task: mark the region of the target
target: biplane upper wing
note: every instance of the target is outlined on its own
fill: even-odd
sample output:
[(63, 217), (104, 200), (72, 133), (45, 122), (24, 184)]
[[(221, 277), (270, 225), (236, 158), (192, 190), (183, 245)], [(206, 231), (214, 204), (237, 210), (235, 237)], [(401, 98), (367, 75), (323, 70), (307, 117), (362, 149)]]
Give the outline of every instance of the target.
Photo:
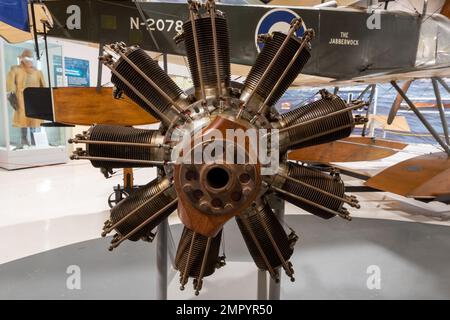
[[(311, 44), (314, 48), (311, 58), (302, 72), (306, 74), (334, 78), (360, 76), (363, 71), (370, 70), (388, 71), (394, 68), (405, 68), (414, 66), (419, 39), (420, 19), (419, 15), (402, 12), (379, 11), (384, 27), (380, 29), (366, 27), (372, 13), (365, 10), (358, 10), (350, 8), (329, 8), (321, 9), (310, 7), (279, 7), (271, 5), (256, 5), (246, 6), (226, 4), (218, 4), (217, 8), (226, 15), (230, 29), (230, 59), (232, 63), (249, 66), (253, 65), (261, 46), (257, 41), (259, 34), (269, 33), (279, 28), (287, 28), (294, 17), (301, 17), (304, 22), (304, 28), (313, 28), (317, 34)], [(95, 0), (61, 0), (44, 2), (55, 21), (55, 27), (49, 31), (49, 36), (98, 43), (108, 43), (120, 41), (139, 46), (148, 51), (159, 52), (163, 49), (165, 54), (183, 56), (185, 52), (184, 45), (177, 45), (173, 39), (182, 29), (182, 23), (188, 19), (184, 3), (171, 3)], [(145, 17), (141, 16), (136, 6), (140, 7)], [(383, 46), (373, 45), (382, 42)], [(244, 20), (246, 27), (241, 27)], [(301, 36), (301, 30), (297, 36)]]
[[(323, 85), (325, 84), (339, 87), (340, 86), (344, 86), (352, 84), (368, 84), (387, 83), (394, 80), (397, 81), (404, 81), (427, 78), (444, 78), (450, 76), (450, 63), (443, 64), (440, 64), (428, 66), (421, 66), (397, 69), (387, 72), (374, 73), (367, 75), (358, 77), (354, 77), (350, 79), (317, 79), (319, 85)], [(295, 85), (304, 85), (307, 83), (300, 81), (295, 83)]]

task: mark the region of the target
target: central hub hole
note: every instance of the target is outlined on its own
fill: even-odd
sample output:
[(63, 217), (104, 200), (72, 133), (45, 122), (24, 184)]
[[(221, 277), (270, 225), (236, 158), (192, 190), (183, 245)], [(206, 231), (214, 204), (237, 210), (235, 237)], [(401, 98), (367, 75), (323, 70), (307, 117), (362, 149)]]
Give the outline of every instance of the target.
[(228, 184), (230, 178), (228, 172), (224, 169), (220, 167), (215, 167), (210, 170), (207, 174), (206, 179), (208, 184), (213, 188), (218, 189), (222, 188)]

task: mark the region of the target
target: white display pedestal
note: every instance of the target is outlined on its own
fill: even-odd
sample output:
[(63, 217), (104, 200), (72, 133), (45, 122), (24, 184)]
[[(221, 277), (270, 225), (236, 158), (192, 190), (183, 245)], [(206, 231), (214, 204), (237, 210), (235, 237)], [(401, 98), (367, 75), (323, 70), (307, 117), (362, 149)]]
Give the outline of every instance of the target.
[(50, 147), (42, 148), (34, 148), (17, 150), (13, 150), (12, 151), (8, 143), (7, 148), (0, 148), (0, 167), (8, 170), (12, 170), (33, 167), (56, 164), (66, 163), (68, 160), (67, 150), (65, 146)]

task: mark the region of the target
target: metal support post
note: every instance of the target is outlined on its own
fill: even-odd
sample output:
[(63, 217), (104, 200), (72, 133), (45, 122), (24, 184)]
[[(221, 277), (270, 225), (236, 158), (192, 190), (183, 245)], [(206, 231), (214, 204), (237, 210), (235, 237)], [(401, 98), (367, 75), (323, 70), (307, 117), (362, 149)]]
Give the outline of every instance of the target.
[(336, 95), (339, 93), (339, 87), (334, 87), (333, 94)]
[[(99, 92), (101, 91), (102, 83), (101, 84), (102, 79), (103, 67), (103, 63), (102, 63), (99, 58), (98, 61), (97, 78), (96, 91)], [(103, 43), (100, 42), (99, 45), (99, 50), (98, 55), (100, 58), (103, 54)]]
[[(156, 245), (156, 263), (157, 267), (156, 278), (156, 300), (167, 300), (168, 276), (168, 237), (169, 229), (168, 218), (161, 222), (157, 228)], [(159, 179), (164, 175), (163, 169), (157, 167), (157, 173)]]
[(157, 239), (156, 237), (157, 245), (156, 243), (157, 250), (156, 254), (157, 268), (157, 272), (156, 276), (157, 280), (156, 289), (156, 299), (161, 300), (167, 300), (167, 289), (168, 285), (167, 278), (167, 271), (168, 253), (167, 248), (168, 230), (169, 226), (166, 218), (157, 228)]
[[(278, 283), (276, 282), (271, 278), (270, 277), (269, 288), (269, 300), (280, 300), (281, 278)], [(280, 272), (280, 268), (277, 268), (278, 272)]]
[(265, 270), (258, 269), (257, 274), (257, 300), (267, 300), (267, 274)]
[[(281, 222), (283, 222), (285, 213), (285, 201), (282, 199), (278, 197), (274, 196), (274, 197), (270, 198), (269, 202), (271, 206), (274, 210), (274, 213), (280, 221)], [(280, 300), (281, 282), (281, 275), (279, 282), (274, 282), (276, 281), (271, 278), (270, 277), (269, 286), (269, 290), (268, 299), (271, 300)], [(281, 274), (281, 268), (277, 268), (277, 273)]]

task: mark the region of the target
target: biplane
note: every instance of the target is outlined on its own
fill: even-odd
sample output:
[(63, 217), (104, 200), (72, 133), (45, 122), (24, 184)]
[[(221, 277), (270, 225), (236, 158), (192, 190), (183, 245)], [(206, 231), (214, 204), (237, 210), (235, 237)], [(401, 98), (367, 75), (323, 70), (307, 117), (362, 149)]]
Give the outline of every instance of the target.
[[(75, 160), (88, 160), (107, 176), (114, 169), (127, 169), (139, 167), (158, 167), (158, 176), (147, 184), (134, 188), (128, 196), (112, 206), (101, 235), (105, 237), (113, 232), (109, 250), (113, 250), (127, 240), (152, 242), (158, 232), (164, 242), (167, 219), (174, 210), (184, 226), (173, 264), (180, 273), (180, 290), (192, 279), (196, 296), (203, 287), (203, 279), (225, 265), (225, 254), (220, 255), (223, 229), (230, 219), (234, 220), (258, 269), (268, 272), (275, 283), (279, 283), (282, 269), (295, 282), (293, 265), (290, 261), (298, 237), (292, 228), (284, 228), (280, 219), (285, 201), (324, 220), (336, 217), (351, 220), (349, 208), (360, 209), (359, 201), (340, 173), (365, 181), (365, 191), (387, 191), (417, 200), (450, 203), (450, 143), (444, 104), (440, 94), (441, 87), (449, 90), (444, 78), (449, 75), (450, 65), (448, 41), (449, 20), (446, 14), (450, 1), (440, 2), (437, 9), (425, 0), (421, 9), (408, 12), (389, 10), (389, 0), (361, 8), (362, 1), (333, 1), (305, 7), (260, 5), (241, 6), (191, 0), (187, 4), (126, 1), (88, 1), (66, 0), (39, 3), (48, 18), (42, 19), (44, 39), (48, 36), (97, 43), (99, 48), (99, 76), (103, 65), (110, 70), (113, 87), (79, 88), (26, 88), (25, 93), (27, 115), (50, 121), (51, 125), (91, 124), (90, 129), (70, 139), (69, 143), (83, 144), (86, 148), (76, 148), (71, 158)], [(385, 121), (388, 125), (396, 121), (403, 101), (444, 151), (421, 155), (398, 163), (374, 175), (367, 175), (350, 168), (346, 164), (384, 159), (405, 150), (407, 144), (367, 136), (366, 130), (375, 90), (378, 82), (387, 82), (399, 93)], [(421, 109), (407, 95), (409, 83), (417, 78), (430, 78), (435, 94), (443, 135), (424, 117)], [(319, 90), (314, 99), (287, 112), (278, 112), (274, 107), (289, 87), (334, 86), (334, 93), (326, 89)], [(193, 88), (182, 90), (167, 72), (169, 63), (187, 65), (193, 82)], [(339, 86), (364, 83), (366, 87), (356, 98), (345, 101), (339, 94)], [(258, 158), (252, 162), (250, 156), (264, 141), (276, 144), (269, 151), (268, 164)], [(237, 142), (235, 134), (256, 130), (264, 133), (263, 140)], [(34, 6), (31, 2), (32, 33), (35, 38), (39, 34)], [(207, 150), (214, 160), (195, 162), (197, 155), (204, 155)], [(136, 128), (132, 126), (160, 122), (158, 129)], [(362, 136), (351, 135), (355, 126), (361, 126)], [(158, 63), (153, 54), (162, 55), (163, 69)], [(250, 162), (237, 162), (241, 155)], [(224, 161), (224, 155), (230, 153), (230, 161)]]
[[(323, 1), (304, 1), (304, 7), (294, 6), (294, 0), (271, 1), (267, 6), (254, 1), (251, 6), (217, 5), (220, 9), (237, 21), (243, 21), (241, 17), (245, 17), (245, 30), (231, 30), (232, 38), (231, 47), (232, 75), (245, 76), (258, 53), (258, 48), (255, 44), (255, 34), (286, 27), (288, 20), (297, 14), (302, 16), (307, 24), (320, 32), (312, 44), (315, 48), (312, 58), (299, 77), (293, 82), (292, 87), (330, 86), (337, 87), (354, 84), (367, 84), (369, 93), (371, 85), (389, 81), (399, 93), (385, 122), (392, 124), (399, 109), (406, 104), (422, 120), (427, 120), (421, 115), (420, 102), (417, 106), (407, 96), (407, 90), (415, 79), (429, 78), (435, 90), (436, 106), (442, 121), (444, 137), (440, 136), (430, 124), (424, 124), (444, 151), (449, 154), (448, 124), (445, 118), (445, 105), (440, 97), (439, 86), (448, 91), (449, 87), (444, 78), (450, 75), (450, 63), (448, 59), (448, 46), (443, 39), (449, 34), (450, 1), (436, 1), (423, 3), (416, 1), (417, 8), (408, 13), (397, 11), (394, 2), (387, 11), (379, 5), (370, 7), (360, 5), (366, 1), (337, 1), (336, 8), (323, 6), (316, 8)], [(182, 3), (145, 3), (122, 1), (64, 1), (33, 2), (27, 6), (31, 24), (24, 27), (4, 22), (0, 23), (0, 33), (3, 38), (12, 43), (24, 41), (39, 35), (84, 41), (102, 44), (127, 39), (154, 53), (160, 52), (167, 55), (169, 63), (184, 65), (185, 61), (181, 57), (183, 49), (174, 45), (172, 38), (176, 36), (177, 21), (186, 19)], [(30, 89), (29, 100), (27, 107), (30, 116), (61, 124), (72, 125), (110, 124), (131, 126), (159, 122), (128, 99), (112, 99), (112, 88), (98, 86), (97, 88), (53, 88), (46, 90)], [(394, 154), (405, 148), (406, 144), (367, 137), (351, 137), (346, 139), (301, 150), (293, 150), (289, 155), (291, 160), (301, 159), (306, 153), (314, 161), (323, 163), (359, 161), (377, 160)], [(374, 177), (368, 177), (367, 185), (413, 198), (442, 199), (448, 197), (448, 176), (449, 163), (438, 161), (433, 154), (429, 159), (433, 165), (438, 163), (444, 182), (436, 192), (423, 193), (422, 185), (435, 177), (435, 172), (415, 177), (413, 171), (407, 171), (421, 191), (416, 194), (412, 188), (401, 192), (390, 184), (382, 185), (380, 181), (389, 180), (402, 183), (392, 178), (392, 172), (401, 173), (416, 162), (412, 159)], [(375, 14), (379, 14), (384, 28), (367, 30), (367, 21)], [(332, 45), (333, 39), (349, 39), (358, 40), (358, 45)], [(428, 54), (429, 61), (424, 61), (422, 53), (433, 45), (437, 49)], [(48, 102), (34, 107), (37, 98)], [(397, 81), (404, 81), (403, 87), (397, 86)], [(384, 46), (373, 46), (382, 42)]]
[[(370, 92), (374, 84), (389, 82), (398, 93), (386, 122), (390, 124), (396, 121), (399, 110), (406, 108), (414, 113), (434, 138), (443, 152), (424, 155), (404, 161), (373, 176), (361, 175), (367, 187), (426, 201), (435, 200), (450, 203), (450, 143), (445, 101), (441, 98), (440, 90), (450, 91), (444, 77), (450, 76), (450, 48), (448, 42), (450, 31), (450, 1), (414, 1), (410, 12), (400, 11), (397, 3), (369, 1), (331, 1), (331, 7), (321, 1), (302, 1), (303, 6), (295, 6), (297, 1), (275, 0), (265, 4), (255, 0), (245, 6), (226, 4), (216, 5), (230, 19), (230, 49), (231, 73), (237, 78), (245, 76), (261, 50), (257, 42), (257, 35), (286, 29), (293, 17), (301, 16), (306, 25), (316, 30), (316, 38), (310, 43), (314, 48), (311, 57), (300, 76), (292, 83), (292, 87), (331, 86), (337, 88), (350, 85), (368, 85), (361, 97)], [(178, 46), (175, 40), (181, 23), (187, 19), (184, 3), (157, 3), (126, 1), (60, 0), (56, 1), (31, 1), (28, 10), (22, 8), (22, 12), (29, 12), (30, 24), (20, 27), (1, 22), (0, 35), (10, 42), (17, 42), (43, 35), (98, 44), (100, 54), (104, 44), (120, 41), (135, 44), (155, 55), (162, 53), (170, 64), (185, 65), (183, 46)], [(113, 88), (99, 86), (95, 88), (68, 88), (28, 89), (26, 94), (28, 115), (58, 124), (75, 125), (107, 124), (129, 126), (155, 123), (160, 121), (144, 111), (129, 98), (113, 99)], [(341, 140), (291, 151), (288, 159), (295, 161), (301, 159), (320, 164), (378, 160), (403, 151), (407, 144), (371, 137), (352, 136)], [(422, 105), (413, 103), (406, 92), (415, 79), (430, 79), (434, 89), (436, 102), (432, 106), (437, 109), (442, 124), (443, 136), (424, 118)], [(305, 30), (300, 29), (298, 36)]]

